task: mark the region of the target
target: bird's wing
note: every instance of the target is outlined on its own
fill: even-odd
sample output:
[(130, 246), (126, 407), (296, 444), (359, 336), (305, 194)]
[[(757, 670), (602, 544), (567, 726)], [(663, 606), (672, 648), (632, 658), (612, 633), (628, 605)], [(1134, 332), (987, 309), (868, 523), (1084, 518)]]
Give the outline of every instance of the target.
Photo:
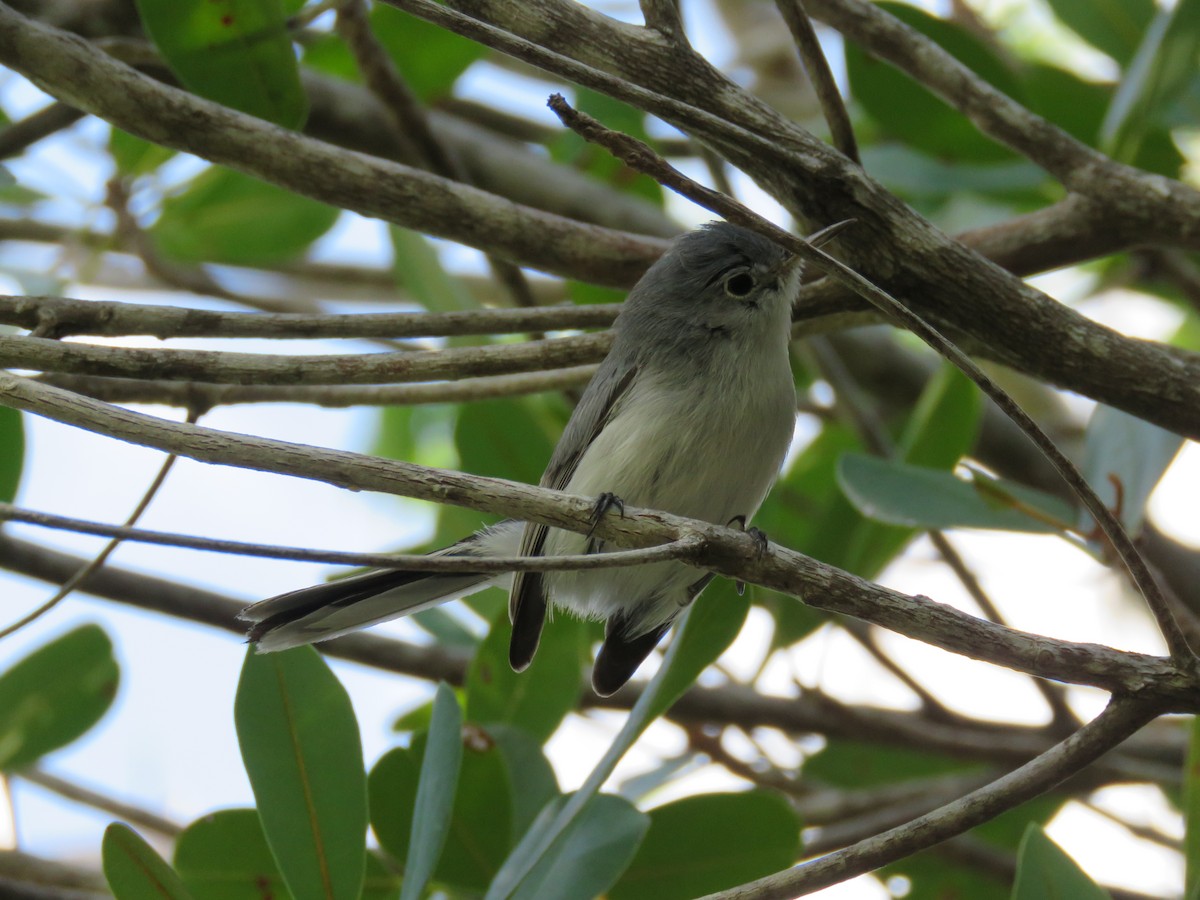
[[(611, 353), (589, 384), (565, 429), (540, 482), (541, 486), (562, 490), (567, 485), (587, 450), (611, 420), (636, 378), (639, 368), (631, 362), (620, 363)], [(514, 626), (510, 647), (510, 662), (515, 671), (521, 671), (529, 665), (537, 648), (546, 610), (544, 572), (519, 572), (514, 575), (509, 602), (510, 618)], [(528, 522), (523, 533), (520, 556), (534, 556), (542, 554), (548, 526)]]

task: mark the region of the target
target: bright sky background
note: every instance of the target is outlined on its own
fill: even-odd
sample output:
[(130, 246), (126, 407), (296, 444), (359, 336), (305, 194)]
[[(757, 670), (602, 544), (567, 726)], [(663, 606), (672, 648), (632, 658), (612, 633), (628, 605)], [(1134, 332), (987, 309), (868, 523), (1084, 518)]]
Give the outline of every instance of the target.
[[(214, 809), (253, 803), (232, 730), (233, 697), (244, 646), (235, 636), (77, 594), (21, 633), (0, 643), (0, 669), (77, 624), (97, 621), (115, 639), (123, 680), (115, 707), (87, 737), (46, 760), (46, 769), (186, 822)], [(140, 524), (147, 528), (275, 544), (363, 551), (387, 551), (428, 534), (429, 519), (413, 514), (414, 505), (383, 496), (345, 492), (316, 483), (180, 461)], [(1149, 618), (1117, 590), (1110, 573), (1056, 539), (974, 533), (953, 538), (970, 563), (1009, 562), (981, 569), (986, 588), (1018, 627), (1074, 639), (1157, 653), (1161, 647)], [(19, 505), (104, 522), (123, 521), (155, 473), (162, 455), (26, 416), (28, 447)], [(324, 579), (331, 567), (123, 544), (111, 560), (116, 565), (163, 573), (249, 602)], [(1050, 829), (1051, 834), (1098, 878), (1154, 894), (1178, 892), (1183, 873), (1174, 857), (1079, 808), (1070, 808)], [(886, 644), (954, 708), (1020, 719), (1041, 708), (1029, 680), (891, 636)], [(67, 223), (81, 223), (79, 208), (93, 210), (92, 226), (108, 224), (101, 197), (108, 172), (99, 166), (107, 131), (94, 121), (71, 130), (9, 166), (22, 184), (71, 192), (79, 204), (58, 213)], [(903, 706), (910, 702), (852, 642), (829, 629), (820, 631), (768, 673), (783, 691), (795, 678), (843, 698)], [(367, 448), (377, 414), (372, 410), (341, 411), (258, 405), (215, 410), (201, 421), (205, 426), (348, 449)], [(107, 816), (51, 798), (44, 790), (17, 781), (14, 795), (20, 847), (37, 855), (95, 860)], [(355, 702), (368, 766), (394, 743), (390, 720), (428, 698), (432, 687), (332, 660)], [(1200, 548), (1195, 499), (1200, 478), (1200, 451), (1188, 444), (1150, 505), (1159, 525)], [(572, 719), (549, 746), (563, 788), (579, 785), (622, 719), (612, 713)], [(1162, 337), (1176, 327), (1177, 316), (1155, 301), (1120, 295), (1083, 303), (1084, 312), (1139, 337)], [(387, 261), (383, 226), (346, 215), (320, 246), (319, 257), (382, 265)], [(962, 591), (921, 545), (883, 579), (892, 587), (958, 604)], [(1179, 820), (1152, 791), (1124, 789), (1108, 791), (1113, 809), (1136, 809), (1147, 821), (1179, 833)], [(2, 574), (4, 620), (16, 618), (47, 599), (50, 587)], [(9, 524), (13, 533), (90, 557), (104, 544), (98, 539)], [(30, 247), (0, 246), (0, 290), (19, 293), (22, 285), (4, 273), (41, 266)], [(3, 106), (15, 115), (42, 105), (46, 99), (9, 73), (0, 76)], [(735, 670), (768, 633), (758, 610), (726, 661)], [(662, 754), (684, 749), (680, 731), (660, 723), (640, 745)], [(68, 296), (163, 302), (172, 298), (70, 286)], [(861, 880), (823, 893), (829, 898), (883, 897), (877, 885)], [(281, 352), (274, 343), (177, 341), (171, 345)], [(737, 783), (709, 766), (685, 782), (715, 791)], [(620, 769), (616, 782), (652, 766), (654, 755), (635, 748)], [(544, 116), (542, 97), (516, 85), (512, 96), (525, 115)], [(1039, 284), (1064, 300), (1079, 292), (1078, 280), (1048, 275)], [(294, 342), (294, 352), (349, 352), (349, 343)], [(411, 640), (425, 640), (424, 634), (401, 620), (378, 629)], [(1079, 709), (1094, 711), (1100, 695), (1077, 693)], [(779, 737), (767, 737), (773, 753), (793, 753)], [(677, 204), (682, 222), (707, 219)], [(778, 209), (748, 190), (760, 211)], [(186, 296), (187, 305), (221, 307)]]

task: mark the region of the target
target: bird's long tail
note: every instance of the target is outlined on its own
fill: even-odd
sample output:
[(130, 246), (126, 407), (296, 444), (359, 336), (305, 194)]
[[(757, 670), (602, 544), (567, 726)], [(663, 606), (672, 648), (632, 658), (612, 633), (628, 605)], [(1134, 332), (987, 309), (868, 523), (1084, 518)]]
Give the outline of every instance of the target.
[(375, 570), (279, 595), (248, 606), (238, 616), (247, 626), (247, 636), (261, 651), (270, 652), (330, 639), (385, 621), (414, 613), (473, 593), (510, 576), (505, 574), (470, 572), (469, 558), (507, 555), (519, 539), (519, 522), (513, 535), (510, 523), (481, 531), (432, 555), (464, 557), (464, 569), (460, 572), (419, 572), (400, 570)]

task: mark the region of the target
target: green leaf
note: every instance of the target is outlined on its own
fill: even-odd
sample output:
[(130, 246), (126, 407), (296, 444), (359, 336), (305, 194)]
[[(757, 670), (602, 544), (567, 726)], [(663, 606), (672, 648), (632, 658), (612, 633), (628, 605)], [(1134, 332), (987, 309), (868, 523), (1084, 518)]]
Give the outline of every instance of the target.
[(131, 135), (113, 126), (110, 131), (109, 150), (119, 174), (128, 177), (134, 177), (146, 174), (154, 170), (175, 155), (175, 151)]
[[(905, 425), (897, 446), (898, 457), (901, 462), (941, 470), (951, 470), (974, 445), (982, 415), (982, 397), (974, 384), (955, 367), (945, 364), (928, 382)], [(846, 563), (849, 570), (869, 578), (875, 578), (917, 533), (916, 529), (863, 520), (858, 522), (846, 537)]]
[(228, 169), (215, 166), (207, 169), (191, 181), (186, 191), (164, 201), (160, 217), (147, 231), (160, 252), (176, 260), (188, 263), (213, 262), (240, 265), (260, 266), (286, 262), (302, 256), (311, 244), (333, 226), (339, 214), (336, 209)]
[(15, 498), (23, 468), (25, 443), (22, 417), (20, 411), (9, 407), (0, 407), (0, 500), (11, 503)]
[(487, 54), (487, 47), (384, 4), (375, 4), (371, 17), (372, 29), (382, 45), (386, 48), (409, 85), (420, 98), (427, 102), (449, 95), (455, 81), (471, 64)]
[(410, 840), (405, 861), (401, 900), (419, 900), (435, 869), (449, 830), (463, 752), (462, 715), (452, 688), (441, 682), (436, 691), (431, 722), (414, 802)]
[(599, 788), (609, 777), (622, 757), (656, 717), (669, 708), (705, 667), (719, 656), (737, 634), (730, 623), (737, 620), (739, 627), (747, 608), (733, 609), (731, 603), (722, 603), (718, 594), (705, 592), (693, 603), (676, 626), (676, 633), (659, 670), (644, 689), (615, 739), (577, 792), (548, 806), (524, 834), (489, 887), (485, 900), (500, 900), (525, 892), (536, 872), (542, 872), (548, 860), (558, 860), (573, 841), (574, 830), (579, 820), (587, 814), (590, 804), (598, 799)]
[(629, 868), (607, 895), (613, 900), (685, 900), (729, 888), (792, 866), (800, 852), (800, 821), (788, 802), (779, 794), (756, 790), (740, 793), (706, 794), (689, 797), (649, 810), (650, 826)]
[(566, 716), (578, 703), (584, 686), (583, 669), (587, 649), (585, 624), (571, 617), (563, 616), (548, 624), (533, 662), (527, 670), (519, 674), (512, 671), (508, 661), (508, 651), (512, 630), (506, 610), (502, 610), (494, 619), (488, 634), (477, 650), (468, 669), (466, 681), (466, 714), (469, 721), (487, 726), (497, 723), (508, 723), (519, 726), (542, 743), (553, 734)]
[(461, 281), (446, 271), (435, 246), (423, 234), (396, 226), (389, 226), (388, 231), (393, 248), (393, 269), (397, 282), (411, 293), (415, 300), (428, 310), (441, 312), (471, 309), (479, 306)]
[[(1147, 500), (1183, 444), (1183, 438), (1135, 416), (1102, 404), (1097, 404), (1086, 429), (1081, 472), (1107, 507), (1118, 510), (1120, 520), (1131, 536), (1140, 532)], [(1088, 534), (1095, 526), (1091, 515), (1081, 511), (1079, 521), (1080, 530)], [(1117, 489), (1112, 479), (1120, 483), (1119, 510)]]
[[(176, 841), (173, 865), (195, 900), (289, 900), (292, 896), (284, 883), (266, 840), (258, 813), (255, 809), (230, 809), (209, 814), (189, 825)], [(388, 870), (374, 854), (368, 854), (362, 900), (395, 900), (399, 894), (399, 878)]]
[(480, 642), (479, 636), (465, 626), (460, 620), (447, 610), (441, 607), (433, 607), (419, 612), (408, 617), (411, 622), (433, 637), (439, 646), (457, 647), (470, 650), (477, 648)]
[(98, 625), (84, 625), (61, 636), (31, 653), (0, 676), (0, 771), (14, 771), (29, 766), (46, 754), (70, 743), (87, 732), (111, 706), (119, 683), (119, 670), (110, 639)]
[[(888, 134), (921, 151), (943, 159), (983, 162), (1014, 159), (1013, 153), (980, 133), (968, 119), (889, 64), (870, 57), (855, 45), (847, 41), (845, 49), (847, 71), (852, 96)], [(932, 40), (987, 82), (1017, 100), (1021, 99), (1021, 86), (994, 51), (976, 37), (957, 25), (934, 17), (911, 6), (893, 2), (881, 2), (876, 5)]]
[(560, 789), (553, 769), (546, 757), (541, 743), (526, 731), (517, 726), (502, 723), (489, 725), (486, 734), (503, 756), (506, 771), (510, 785), (513, 804), (512, 832), (514, 841), (528, 829), (544, 806), (560, 794)]
[(1155, 3), (1151, 0), (1048, 0), (1050, 7), (1058, 19), (1090, 44), (1123, 64), (1133, 57), (1141, 38), (1155, 13)]
[(686, 621), (677, 630), (675, 637), (680, 646), (673, 656), (672, 665), (663, 677), (655, 700), (647, 706), (646, 714), (651, 720), (665, 713), (683, 693), (691, 687), (702, 672), (717, 660), (738, 636), (748, 615), (750, 602), (748, 597), (739, 595), (731, 582), (722, 579), (709, 587), (695, 600)]
[(1200, 890), (1200, 716), (1193, 716), (1191, 721), (1189, 748), (1184, 776), (1183, 809), (1185, 825), (1183, 848), (1186, 866), (1185, 897), (1195, 897)]
[(280, 0), (137, 0), (141, 21), (174, 74), (190, 90), (209, 99), (289, 128), (299, 127), (307, 112), (307, 99), (300, 82), (297, 62), (288, 31), (285, 10)]
[(909, 780), (928, 778), (954, 772), (966, 772), (980, 767), (944, 755), (900, 747), (884, 746), (852, 740), (830, 738), (819, 752), (806, 759), (803, 766), (804, 777), (815, 783), (848, 788), (865, 788)]
[(1018, 853), (1017, 870), (1011, 900), (1104, 900), (1108, 900), (1109, 894), (1097, 885), (1069, 856), (1047, 837), (1039, 825), (1030, 823)]
[(974, 482), (963, 480), (948, 472), (855, 454), (845, 454), (838, 465), (838, 482), (849, 498), (862, 513), (880, 522), (918, 527), (931, 530), (964, 527), (1039, 533), (1056, 533), (1075, 519), (1075, 514), (1069, 505), (1054, 496), (1007, 481), (977, 478)]
[(1197, 62), (1200, 57), (1200, 0), (1179, 0), (1173, 8), (1160, 10), (1146, 29), (1136, 54), (1126, 69), (1106, 115), (1101, 132), (1101, 147), (1118, 161), (1133, 162), (1149, 129), (1166, 124), (1172, 104), (1197, 80)]
[[(628, 866), (649, 826), (650, 820), (626, 799), (612, 795), (601, 794), (591, 798), (562, 834), (551, 851), (543, 856), (511, 896), (516, 900), (588, 900), (604, 894)], [(562, 797), (548, 804), (542, 815), (552, 821), (562, 810), (570, 798)]]
[(104, 874), (109, 886), (117, 900), (191, 900), (191, 896), (179, 877), (148, 843), (129, 827), (121, 823), (112, 823), (105, 830), (101, 848)]
[[(471, 739), (465, 742), (448, 835), (433, 875), (435, 882), (466, 892), (482, 891), (497, 872), (512, 842), (512, 799), (503, 754), (484, 734), (469, 732)], [(426, 734), (414, 736), (411, 747), (393, 749), (380, 758), (370, 773), (369, 786), (372, 827), (382, 848), (396, 860), (404, 860), (408, 855), (423, 757), (426, 752)]]
[(537, 485), (554, 448), (552, 433), (557, 433), (555, 422), (544, 404), (532, 399), (497, 399), (466, 404), (459, 410), (455, 438), (463, 469), (474, 474), (503, 478)]
[(367, 815), (365, 779), (358, 726), (347, 693), (319, 654), (310, 647), (303, 647), (265, 655), (248, 648), (235, 700), (235, 722), (243, 761), (253, 789), (266, 837), (292, 895), (299, 900), (355, 900), (361, 891), (364, 875)]

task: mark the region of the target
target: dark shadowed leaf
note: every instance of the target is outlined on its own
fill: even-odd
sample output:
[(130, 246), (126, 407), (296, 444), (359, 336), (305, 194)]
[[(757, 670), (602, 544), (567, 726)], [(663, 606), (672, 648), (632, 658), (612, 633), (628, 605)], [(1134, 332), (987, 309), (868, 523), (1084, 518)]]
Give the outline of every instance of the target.
[(1011, 900), (1098, 900), (1109, 900), (1109, 894), (1097, 885), (1078, 865), (1072, 858), (1047, 837), (1039, 825), (1030, 823), (1018, 853), (1017, 870)]
[(1184, 776), (1183, 807), (1185, 830), (1183, 849), (1186, 866), (1185, 895), (1190, 898), (1200, 895), (1200, 717), (1193, 716), (1190, 725), (1190, 736), (1187, 766)]
[(287, 26), (285, 6), (279, 0), (136, 0), (141, 20), (169, 67), (186, 87), (204, 97), (289, 128), (299, 127), (307, 113), (307, 99), (300, 82), (297, 63)]
[(800, 854), (800, 820), (782, 795), (758, 790), (740, 793), (706, 794), (689, 797), (649, 810), (650, 826), (630, 866), (608, 895), (614, 900), (685, 900), (734, 886), (791, 866)]
[(191, 896), (179, 877), (148, 843), (129, 827), (121, 823), (113, 823), (106, 828), (101, 847), (104, 874), (116, 900), (191, 900)]
[(496, 723), (508, 723), (518, 726), (540, 741), (545, 741), (558, 727), (567, 714), (577, 705), (584, 686), (583, 669), (587, 655), (586, 629), (583, 623), (569, 616), (557, 617), (545, 627), (539, 648), (530, 667), (522, 673), (513, 672), (507, 660), (512, 629), (506, 609), (495, 617), (488, 635), (479, 646), (468, 669), (466, 684), (466, 714), (468, 720), (486, 726)]
[(189, 263), (212, 262), (240, 265), (267, 265), (290, 261), (302, 256), (311, 244), (333, 226), (339, 214), (337, 209), (231, 170), (213, 166), (194, 178), (183, 192), (164, 201), (160, 216), (148, 232), (160, 252), (176, 260)]
[(88, 731), (111, 706), (119, 683), (119, 670), (110, 639), (98, 625), (85, 625), (63, 635), (34, 651), (0, 675), (0, 770), (13, 771), (31, 765), (42, 756), (70, 743)]
[(266, 838), (295, 900), (354, 900), (361, 890), (364, 874), (367, 815), (365, 778), (358, 726), (347, 693), (319, 654), (309, 646), (264, 655), (248, 649), (235, 700), (235, 722), (243, 761), (253, 789)]
[[(628, 866), (649, 826), (650, 819), (625, 799), (614, 795), (600, 794), (591, 798), (550, 850), (530, 872), (511, 896), (516, 900), (590, 900), (605, 893)], [(566, 796), (548, 805), (542, 815), (552, 819), (567, 801)]]
[[(915, 148), (944, 159), (980, 162), (1014, 159), (1010, 151), (982, 135), (968, 119), (889, 64), (872, 58), (847, 40), (845, 52), (851, 94), (883, 128), (888, 135), (896, 137)], [(931, 39), (986, 81), (1013, 98), (1021, 99), (1020, 85), (991, 48), (963, 28), (907, 5), (882, 1), (878, 6)]]
[(10, 407), (0, 407), (0, 500), (10, 503), (14, 500), (20, 480), (24, 461), (24, 426), (20, 411)]
[[(177, 841), (174, 854), (174, 866), (195, 900), (262, 900), (265, 896), (275, 900), (288, 900), (292, 896), (284, 883), (266, 840), (257, 810), (251, 809), (228, 809), (207, 815), (190, 824)], [(376, 856), (368, 854), (362, 900), (393, 900), (399, 896), (399, 878), (387, 870)]]
[(462, 714), (453, 690), (442, 682), (437, 689), (414, 804), (410, 839), (404, 866), (401, 900), (419, 900), (435, 869), (449, 830), (463, 752)]
[(486, 732), (503, 756), (513, 799), (513, 843), (529, 827), (542, 808), (560, 793), (559, 785), (554, 771), (546, 757), (540, 742), (518, 726), (500, 723), (489, 725)]
[[(512, 842), (512, 798), (503, 755), (483, 734), (468, 730), (451, 817), (449, 833), (434, 872), (433, 881), (462, 891), (475, 892), (483, 890), (497, 871)], [(382, 848), (399, 864), (408, 854), (422, 760), (425, 754), (426, 734), (417, 734), (408, 748), (395, 748), (382, 757), (370, 772), (369, 785), (372, 827)]]
[(1101, 130), (1101, 148), (1120, 161), (1131, 162), (1136, 159), (1147, 132), (1170, 123), (1173, 105), (1200, 81), (1200, 0), (1180, 0), (1173, 7), (1159, 10), (1146, 28), (1134, 57), (1127, 66), (1105, 117)]

